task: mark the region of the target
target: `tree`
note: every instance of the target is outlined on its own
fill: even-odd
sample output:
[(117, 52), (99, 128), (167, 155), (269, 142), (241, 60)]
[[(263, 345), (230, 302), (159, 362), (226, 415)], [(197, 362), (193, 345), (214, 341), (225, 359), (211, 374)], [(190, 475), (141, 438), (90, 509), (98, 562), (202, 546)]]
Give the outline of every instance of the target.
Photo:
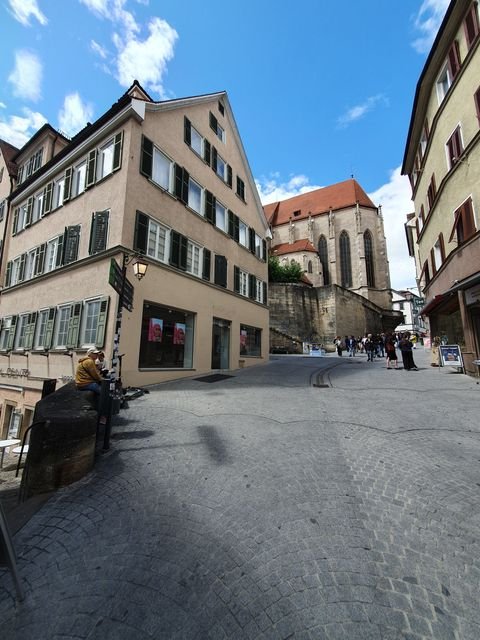
[(269, 271), (269, 282), (296, 282), (300, 281), (304, 273), (302, 267), (297, 262), (293, 261), (289, 264), (281, 265), (278, 256), (270, 256), (268, 261)]

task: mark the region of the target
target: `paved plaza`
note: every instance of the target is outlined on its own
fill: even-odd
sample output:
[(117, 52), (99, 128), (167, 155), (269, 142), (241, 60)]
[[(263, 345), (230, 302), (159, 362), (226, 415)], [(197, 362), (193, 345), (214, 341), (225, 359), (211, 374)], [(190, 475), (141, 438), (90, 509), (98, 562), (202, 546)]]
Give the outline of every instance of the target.
[(475, 380), (449, 369), (431, 369), (426, 352), (415, 350), (420, 372), (388, 371), (382, 358), (368, 364), (365, 358), (274, 356), (267, 365), (232, 372), (232, 377), (213, 383), (190, 379), (156, 387), (121, 413), (110, 451), (98, 458), (94, 471), (78, 483), (55, 493), (14, 537), (27, 599), (18, 605), (9, 574), (0, 569), (0, 616), (2, 640), (198, 640), (202, 639), (421, 640), (478, 640), (480, 636), (480, 387)]

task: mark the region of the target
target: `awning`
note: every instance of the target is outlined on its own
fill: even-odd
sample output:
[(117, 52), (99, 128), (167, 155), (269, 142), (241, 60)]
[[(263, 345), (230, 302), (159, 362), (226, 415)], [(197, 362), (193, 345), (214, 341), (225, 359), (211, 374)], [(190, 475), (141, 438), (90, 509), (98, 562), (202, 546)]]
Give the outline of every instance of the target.
[(431, 311), (437, 307), (446, 297), (446, 295), (444, 294), (440, 294), (435, 296), (434, 297), (431, 301), (430, 301), (420, 310), (418, 315), (422, 316), (429, 315)]
[(461, 280), (457, 282), (449, 289), (444, 293), (447, 294), (456, 292), (461, 289), (466, 289), (472, 287), (480, 282), (480, 272), (477, 273)]

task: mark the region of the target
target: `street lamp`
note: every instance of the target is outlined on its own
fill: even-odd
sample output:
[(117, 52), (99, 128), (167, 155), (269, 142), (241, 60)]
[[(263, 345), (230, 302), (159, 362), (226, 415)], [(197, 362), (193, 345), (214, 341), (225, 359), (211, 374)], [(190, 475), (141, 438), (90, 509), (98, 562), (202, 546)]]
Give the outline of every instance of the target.
[(141, 257), (137, 257), (135, 261), (132, 266), (133, 268), (134, 275), (136, 276), (139, 281), (144, 277), (148, 268), (148, 264), (141, 259)]

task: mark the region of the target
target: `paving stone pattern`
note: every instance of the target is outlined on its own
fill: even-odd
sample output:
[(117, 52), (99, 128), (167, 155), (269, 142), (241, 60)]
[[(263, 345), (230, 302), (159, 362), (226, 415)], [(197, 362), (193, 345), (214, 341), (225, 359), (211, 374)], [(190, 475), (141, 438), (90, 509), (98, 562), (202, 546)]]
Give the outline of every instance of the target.
[(56, 493), (15, 537), (20, 570), (27, 593), (25, 603), (16, 604), (10, 576), (0, 569), (0, 615), (4, 640), (110, 639), (114, 640), (181, 639), (418, 640), (478, 640), (480, 636), (479, 588), (480, 584), (480, 427), (478, 416), (480, 387), (474, 380), (450, 370), (429, 369), (426, 355), (417, 349), (418, 372), (386, 371), (383, 358), (367, 364), (366, 358), (313, 358), (278, 356), (265, 366), (237, 371), (234, 377), (210, 385), (191, 379), (155, 387), (150, 394), (131, 402), (115, 429), (110, 452), (99, 459), (93, 472), (79, 483)]

